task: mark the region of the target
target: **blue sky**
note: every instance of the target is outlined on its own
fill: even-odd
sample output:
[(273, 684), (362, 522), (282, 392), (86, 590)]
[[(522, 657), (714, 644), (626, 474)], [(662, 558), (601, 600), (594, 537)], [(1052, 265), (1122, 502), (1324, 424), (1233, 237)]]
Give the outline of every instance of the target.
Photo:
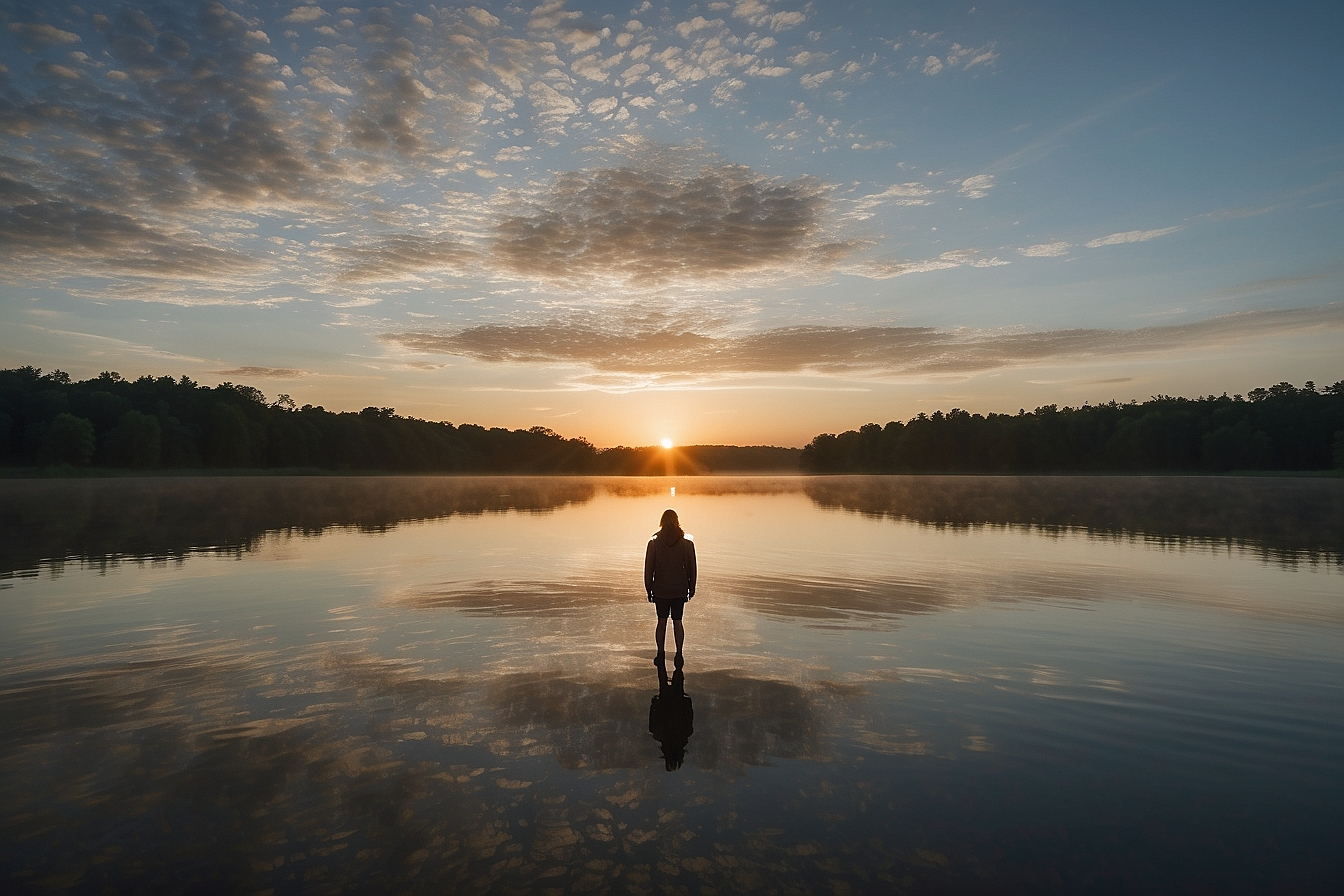
[(604, 445), (658, 441), (802, 444), (815, 434), (957, 406), (980, 412), (1175, 394), (1237, 392), (1279, 381), (1344, 379), (1344, 53), (1344, 13), (1337, 4), (879, 4), (734, 0), (694, 4), (541, 2), (511, 5), (166, 3), (0, 3), (0, 361), (91, 374), (187, 374), (201, 382), (238, 381), (337, 410), (381, 405), (426, 418), (516, 427), (542, 425)]

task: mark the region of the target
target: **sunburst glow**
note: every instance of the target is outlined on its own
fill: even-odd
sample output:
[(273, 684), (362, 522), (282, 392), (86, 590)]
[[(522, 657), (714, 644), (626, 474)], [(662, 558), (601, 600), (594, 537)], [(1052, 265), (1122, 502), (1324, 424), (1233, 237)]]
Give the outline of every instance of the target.
[(661, 446), (665, 449), (671, 449), (674, 443), (672, 439), (667, 437), (663, 437), (660, 442)]

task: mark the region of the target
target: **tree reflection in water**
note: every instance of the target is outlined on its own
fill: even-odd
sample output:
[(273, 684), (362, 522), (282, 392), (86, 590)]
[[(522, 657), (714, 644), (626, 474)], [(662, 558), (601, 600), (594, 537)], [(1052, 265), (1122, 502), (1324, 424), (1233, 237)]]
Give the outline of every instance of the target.
[[(316, 535), (336, 527), (381, 533), (406, 522), (509, 512), (548, 513), (606, 495), (624, 497), (667, 494), (665, 477), (298, 477), (270, 476), (79, 480), (0, 480), (0, 576), (21, 575), (69, 561), (109, 565), (125, 560), (180, 558), (196, 552), (240, 554), (251, 550), (269, 532)], [(1226, 544), (1247, 547), (1277, 562), (1322, 561), (1339, 564), (1344, 556), (1344, 479), (1124, 476), (861, 476), (723, 477), (678, 477), (679, 496), (804, 493), (817, 506), (941, 527), (1018, 526), (1047, 532), (1082, 531), (1101, 536), (1141, 538), (1158, 542)]]
[[(657, 697), (647, 688), (647, 613), (626, 518), (643, 520), (669, 485), (659, 479), (280, 478), (0, 482), (0, 794), (0, 879), (12, 888), (100, 891), (723, 892), (1114, 890), (1330, 891), (1339, 879), (1341, 605), (1338, 596), (1344, 481), (1045, 477), (679, 478), (677, 500), (703, 500), (714, 560), (693, 632), (695, 718), (684, 674), (659, 668)], [(121, 565), (124, 559), (183, 558), (182, 568)], [(1248, 550), (1168, 550), (1166, 542), (1235, 545)], [(238, 563), (188, 557), (198, 552), (246, 556)]]

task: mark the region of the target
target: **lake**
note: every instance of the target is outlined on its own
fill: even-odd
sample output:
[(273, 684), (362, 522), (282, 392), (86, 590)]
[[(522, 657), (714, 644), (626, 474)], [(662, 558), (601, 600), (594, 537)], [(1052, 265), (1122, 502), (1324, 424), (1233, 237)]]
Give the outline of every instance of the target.
[[(1111, 477), (929, 477), (673, 478), (241, 478), (0, 481), (0, 843), (0, 873), (10, 890), (144, 890), (710, 893), (715, 892), (1340, 892), (1344, 859), (1344, 480)], [(655, 613), (641, 592), (643, 545), (670, 506), (697, 542), (701, 583), (686, 610), (685, 668), (665, 678), (653, 662)]]

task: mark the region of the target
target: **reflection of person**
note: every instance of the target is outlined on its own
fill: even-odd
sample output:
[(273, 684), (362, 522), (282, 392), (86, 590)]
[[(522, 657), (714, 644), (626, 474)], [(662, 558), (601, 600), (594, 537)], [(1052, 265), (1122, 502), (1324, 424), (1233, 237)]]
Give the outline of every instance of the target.
[(668, 681), (665, 662), (660, 660), (658, 664), (659, 692), (651, 701), (649, 720), (649, 731), (660, 743), (667, 771), (674, 771), (682, 765), (688, 741), (693, 732), (693, 708), (691, 698), (684, 692), (684, 672), (678, 667)]
[(647, 543), (644, 567), (644, 585), (649, 601), (655, 603), (658, 617), (656, 636), (658, 650), (655, 662), (664, 662), (666, 625), (669, 615), (673, 620), (677, 664), (681, 665), (684, 634), (682, 621), (685, 602), (694, 596), (697, 576), (696, 554), (692, 537), (682, 531), (676, 511), (669, 509), (662, 514), (659, 530)]

